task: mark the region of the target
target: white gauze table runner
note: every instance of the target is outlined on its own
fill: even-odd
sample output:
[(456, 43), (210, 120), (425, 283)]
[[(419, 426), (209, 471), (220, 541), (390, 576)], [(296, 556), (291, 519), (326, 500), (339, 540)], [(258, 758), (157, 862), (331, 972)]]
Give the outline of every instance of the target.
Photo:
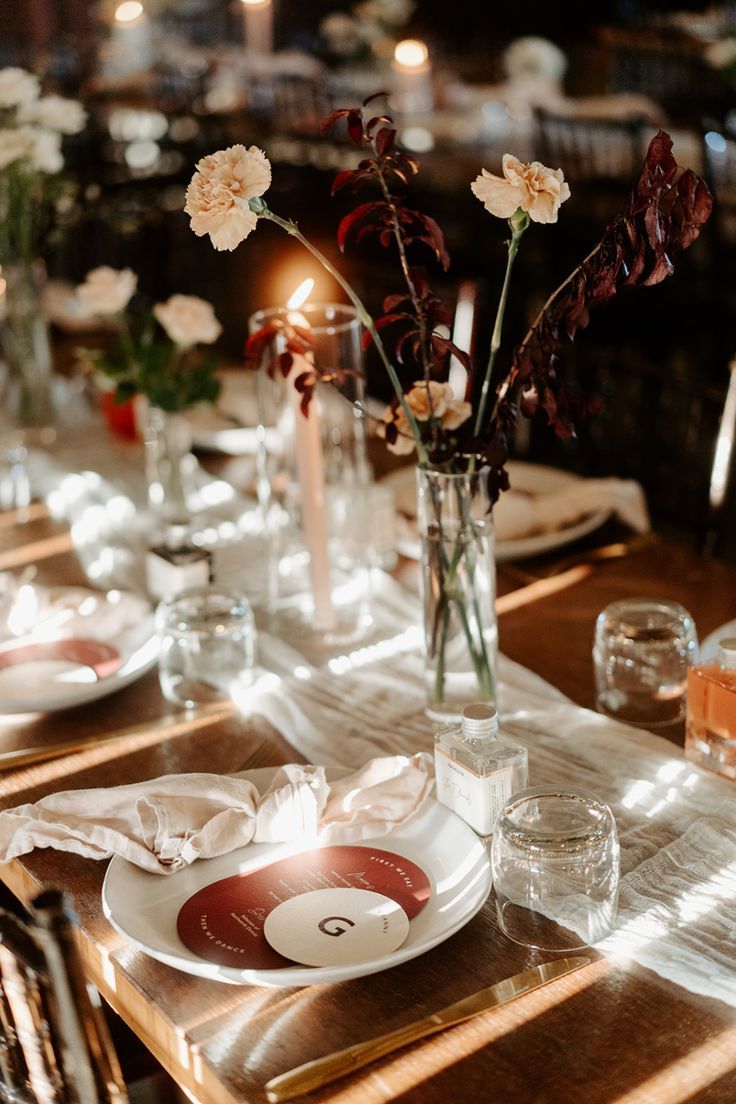
[[(627, 957), (698, 994), (716, 997), (736, 1007), (736, 784), (690, 766), (677, 747), (660, 738), (577, 707), (537, 675), (501, 657), (499, 691), (502, 724), (529, 748), (530, 783), (563, 783), (588, 787), (612, 805), (622, 845), (622, 877), (618, 928), (600, 949)], [(423, 661), (421, 655), (421, 611), (418, 599), (388, 577), (375, 574), (374, 630), (368, 640), (345, 655), (308, 656), (295, 645), (261, 634), (259, 641), (260, 676), (242, 708), (265, 716), (311, 763), (358, 768), (374, 756), (432, 750), (432, 723), (424, 715)], [(139, 532), (131, 532), (129, 507), (122, 517), (111, 515), (99, 537), (110, 563), (93, 578), (97, 585), (134, 585), (141, 578)], [(84, 480), (77, 476), (61, 511), (86, 532), (89, 508), (97, 519), (112, 485), (91, 483), (80, 492)], [(234, 548), (225, 572), (229, 583), (257, 589), (259, 580), (248, 577), (248, 564), (259, 558)], [(58, 489), (65, 474), (57, 456), (40, 465), (39, 489), (46, 495)], [(143, 473), (117, 448), (130, 468), (123, 476), (128, 492), (139, 498)], [(88, 538), (77, 543), (84, 568), (93, 561)], [(90, 457), (67, 456), (66, 471), (79, 471)], [(130, 499), (118, 493), (120, 509)]]
[[(618, 928), (599, 948), (630, 959), (693, 992), (717, 998), (736, 1007), (736, 785), (692, 766), (674, 744), (577, 706), (533, 673), (501, 656), (499, 690), (502, 725), (529, 748), (530, 784), (578, 784), (595, 792), (612, 806), (621, 841), (622, 873)], [(356, 768), (373, 756), (431, 750), (433, 724), (425, 716), (419, 601), (387, 576), (377, 576), (374, 635), (351, 652), (314, 664), (279, 641), (262, 636), (261, 663), (272, 671), (257, 682), (245, 707), (267, 718), (309, 761)]]

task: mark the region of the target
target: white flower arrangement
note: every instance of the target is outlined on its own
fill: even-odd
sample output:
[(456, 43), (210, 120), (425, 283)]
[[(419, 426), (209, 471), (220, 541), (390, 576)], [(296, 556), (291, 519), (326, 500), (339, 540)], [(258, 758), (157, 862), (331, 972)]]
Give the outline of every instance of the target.
[[(222, 327), (210, 303), (196, 296), (177, 294), (143, 312), (131, 312), (129, 308), (138, 286), (138, 276), (129, 268), (118, 270), (108, 266), (101, 266), (89, 272), (75, 292), (81, 315), (107, 321), (116, 334), (115, 346), (105, 352), (98, 350), (79, 350), (80, 357), (115, 384), (117, 402), (124, 402), (138, 394), (144, 394), (151, 404), (171, 413), (188, 408), (201, 402), (214, 402), (221, 388), (214, 374), (215, 364), (213, 358), (203, 356), (195, 347), (213, 344), (221, 334)], [(165, 335), (165, 341), (161, 339), (160, 329)]]
[(62, 136), (79, 133), (86, 123), (87, 115), (80, 102), (55, 95), (40, 97), (40, 83), (35, 75), (19, 67), (0, 68), (0, 263), (29, 262), (38, 254), (55, 193), (53, 180), (63, 169)]

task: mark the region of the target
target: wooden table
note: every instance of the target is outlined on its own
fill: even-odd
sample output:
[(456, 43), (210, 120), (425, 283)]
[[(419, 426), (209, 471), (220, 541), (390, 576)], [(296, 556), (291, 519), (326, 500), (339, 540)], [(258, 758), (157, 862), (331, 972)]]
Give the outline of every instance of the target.
[[(390, 971), (342, 984), (294, 990), (240, 988), (199, 980), (160, 964), (130, 946), (103, 918), (99, 899), (105, 864), (49, 851), (38, 851), (1, 869), (0, 876), (23, 903), (50, 884), (66, 886), (74, 896), (81, 921), (81, 945), (89, 973), (107, 1000), (186, 1091), (205, 1104), (264, 1101), (262, 1084), (277, 1073), (325, 1052), (398, 1026), (536, 962), (535, 954), (509, 942), (498, 933), (490, 903), (459, 933), (426, 955)], [(392, 1100), (425, 1104), (500, 1099), (527, 1104), (732, 1104), (736, 1099), (736, 1011), (719, 1002), (698, 998), (641, 968), (600, 960), (546, 989), (408, 1049), (309, 1098), (338, 1104), (371, 1104)], [(132, 686), (94, 704), (39, 719), (8, 720), (0, 726), (0, 751), (128, 729), (127, 738), (0, 777), (0, 803), (7, 808), (58, 789), (119, 784), (173, 772), (226, 771), (240, 768), (265, 735), (273, 739), (273, 763), (295, 757), (278, 734), (219, 709), (193, 719), (172, 711), (161, 699), (154, 671)], [(614, 561), (579, 566), (524, 587), (517, 567), (500, 568), (500, 635), (503, 652), (541, 674), (585, 706), (592, 702), (590, 647), (595, 613), (608, 602), (636, 592), (679, 599), (693, 614), (703, 635), (734, 614), (736, 568), (704, 562), (686, 550), (663, 542)], [(0, 514), (0, 565), (38, 557), (41, 582), (82, 582), (64, 529), (41, 511), (24, 526)]]

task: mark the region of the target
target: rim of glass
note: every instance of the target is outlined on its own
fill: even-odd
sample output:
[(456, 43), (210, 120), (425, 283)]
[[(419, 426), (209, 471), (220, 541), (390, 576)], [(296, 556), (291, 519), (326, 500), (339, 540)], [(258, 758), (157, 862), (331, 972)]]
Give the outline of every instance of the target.
[[(503, 807), (499, 814), (494, 834), (502, 827), (502, 835), (515, 845), (527, 850), (541, 852), (551, 855), (558, 851), (570, 854), (577, 839), (580, 850), (586, 850), (607, 842), (611, 837), (617, 838), (615, 819), (609, 805), (594, 793), (582, 788), (558, 786), (538, 786), (519, 791)], [(566, 830), (534, 829), (517, 825), (510, 818), (520, 806), (540, 798), (573, 800), (589, 812), (594, 810), (600, 815), (583, 828), (579, 826)]]
[(157, 610), (158, 618), (165, 618), (173, 615), (186, 616), (199, 616), (212, 613), (230, 614), (239, 617), (252, 616), (252, 607), (248, 598), (240, 590), (209, 584), (188, 588), (159, 603)]
[[(641, 597), (627, 599), (621, 599), (606, 606), (599, 616), (600, 625), (613, 622), (631, 638), (636, 639), (643, 635), (651, 639), (658, 634), (665, 634), (674, 627), (680, 627), (685, 630), (692, 628), (693, 620), (689, 612), (679, 603), (673, 600)], [(653, 624), (648, 623), (647, 615), (659, 615), (661, 620)]]
[[(348, 332), (356, 327), (360, 328), (361, 324), (357, 309), (350, 304), (328, 302), (324, 303), (306, 303), (292, 311), (285, 306), (278, 306), (260, 309), (252, 314), (249, 319), (249, 333), (259, 329), (271, 318), (287, 316), (294, 313), (299, 313), (306, 316), (319, 312), (327, 316), (323, 324), (315, 325), (310, 320), (310, 327), (315, 334), (331, 335)], [(345, 321), (339, 322), (329, 321), (330, 312), (344, 317)]]
[(433, 479), (441, 479), (451, 481), (475, 479), (482, 477), (488, 469), (488, 465), (484, 465), (472, 472), (445, 472), (435, 468), (424, 467), (419, 464), (414, 465), (417, 474), (417, 478), (430, 477)]

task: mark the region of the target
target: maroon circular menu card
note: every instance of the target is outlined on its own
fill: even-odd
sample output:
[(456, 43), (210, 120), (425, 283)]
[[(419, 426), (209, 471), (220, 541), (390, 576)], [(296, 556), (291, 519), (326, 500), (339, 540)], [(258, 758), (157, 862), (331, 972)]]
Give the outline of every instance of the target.
[(282, 902), (299, 894), (325, 888), (357, 888), (382, 894), (396, 901), (411, 919), (427, 904), (431, 891), (429, 879), (417, 865), (401, 855), (367, 846), (353, 845), (325, 847), (290, 856), (247, 872), (216, 881), (191, 896), (180, 909), (177, 920), (178, 933), (185, 946), (205, 960), (228, 967), (257, 970), (282, 968), (292, 963), (268, 946), (263, 930), (266, 916)]
[(117, 649), (111, 645), (96, 640), (69, 638), (56, 641), (21, 644), (0, 652), (0, 669), (36, 662), (58, 661), (91, 668), (100, 679), (108, 677), (122, 666), (123, 658)]

